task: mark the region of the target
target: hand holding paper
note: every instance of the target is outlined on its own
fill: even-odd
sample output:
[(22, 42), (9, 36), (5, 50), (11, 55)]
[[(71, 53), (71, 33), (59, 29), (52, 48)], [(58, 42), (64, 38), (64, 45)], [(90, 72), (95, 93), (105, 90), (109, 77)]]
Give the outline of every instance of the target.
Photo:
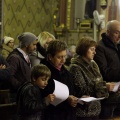
[(76, 106), (78, 102), (78, 98), (72, 95), (71, 94), (68, 98), (68, 100), (70, 104), (72, 107), (76, 107)]
[(117, 92), (119, 88), (120, 84), (120, 82), (115, 82), (117, 83), (113, 82), (115, 83), (112, 82), (110, 83), (108, 83), (106, 84), (109, 91)]

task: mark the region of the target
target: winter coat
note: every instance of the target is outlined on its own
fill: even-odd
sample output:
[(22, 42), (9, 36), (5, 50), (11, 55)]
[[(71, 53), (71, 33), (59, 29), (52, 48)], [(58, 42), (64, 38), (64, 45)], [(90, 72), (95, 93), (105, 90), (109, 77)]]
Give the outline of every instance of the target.
[(41, 60), (44, 59), (44, 55), (43, 57), (38, 51), (36, 51), (32, 52), (29, 56), (30, 57), (31, 65), (32, 67), (41, 63)]
[(31, 75), (31, 70), (30, 63), (27, 63), (27, 62), (24, 57), (22, 53), (18, 51), (17, 47), (16, 49), (13, 50), (13, 52), (11, 52), (7, 59), (7, 61), (11, 67), (11, 79), (10, 77), (11, 90), (14, 94), (14, 91), (16, 94), (16, 92), (20, 86), (24, 83), (28, 81), (30, 81)]
[(44, 91), (37, 86), (32, 84), (33, 83), (28, 82), (28, 83), (23, 84), (18, 91), (17, 96), (17, 110), (18, 120), (42, 120), (42, 115), (47, 105), (46, 104), (45, 99), (42, 95), (42, 91)]
[[(47, 88), (46, 86), (46, 91), (49, 93), (53, 93), (55, 85), (54, 87), (54, 84), (53, 79), (57, 80), (58, 81), (63, 83), (68, 86), (69, 90), (69, 94), (72, 95), (74, 95), (74, 88), (72, 78), (70, 73), (63, 65), (61, 69), (61, 70), (56, 69), (49, 61), (44, 60), (44, 61), (41, 62), (44, 64), (50, 69), (51, 73), (51, 80), (50, 78)], [(45, 112), (46, 113), (45, 120), (75, 120), (75, 108), (74, 108), (71, 106), (70, 105), (68, 101), (69, 100), (65, 100), (65, 101), (56, 106), (50, 105)]]
[(5, 44), (3, 44), (2, 53), (2, 54), (5, 59), (9, 56), (8, 55), (14, 50)]
[(37, 50), (33, 52), (29, 55), (31, 63), (31, 66), (34, 66), (41, 63), (41, 62), (47, 55), (46, 54), (46, 50), (39, 44), (41, 43), (37, 43)]
[[(116, 47), (115, 45), (106, 35), (104, 32), (102, 35), (102, 38), (100, 42), (99, 40), (98, 46), (96, 50), (96, 54), (94, 58), (94, 59), (98, 65), (100, 69), (100, 71), (103, 77), (104, 81), (111, 82), (119, 82), (120, 80), (120, 45), (119, 43)], [(117, 92), (110, 92), (109, 97), (102, 102), (105, 102), (105, 104), (113, 103), (117, 104), (115, 103), (120, 103), (120, 95), (119, 91)]]
[[(80, 98), (84, 95), (87, 95), (93, 97), (98, 97), (96, 98), (103, 97), (108, 97), (108, 95), (109, 95), (106, 87), (106, 83), (102, 81), (102, 77), (99, 71), (97, 64), (93, 61), (92, 61), (89, 63), (88, 63), (79, 56), (74, 57), (76, 58), (72, 58), (69, 70), (70, 70), (71, 74), (73, 75), (73, 79), (75, 87), (75, 95), (79, 98)], [(99, 115), (101, 110), (101, 106), (100, 101), (93, 101), (95, 102), (91, 102), (87, 104), (82, 105), (80, 104), (79, 103), (76, 109), (76, 116), (79, 117), (92, 117), (97, 116)]]
[(105, 33), (102, 34), (102, 38), (101, 42), (100, 40), (96, 49), (96, 54), (94, 58), (94, 59), (98, 65), (100, 69), (100, 71), (102, 75), (104, 80), (108, 82), (116, 82), (120, 81), (120, 49), (119, 47), (120, 45), (116, 46), (115, 45), (106, 35)]
[(0, 65), (6, 65), (6, 68), (4, 69), (0, 69), (0, 89), (8, 89), (9, 87), (9, 82), (8, 82), (11, 75), (11, 69), (7, 62), (6, 61), (3, 57), (4, 56), (0, 55)]
[(46, 50), (39, 44), (41, 43), (37, 43), (37, 51), (44, 57), (48, 56), (47, 55)]

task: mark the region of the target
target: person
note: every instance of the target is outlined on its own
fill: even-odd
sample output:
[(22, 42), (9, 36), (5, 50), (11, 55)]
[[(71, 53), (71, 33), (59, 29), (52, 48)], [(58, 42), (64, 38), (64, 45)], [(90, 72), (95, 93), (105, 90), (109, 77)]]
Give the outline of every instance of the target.
[(64, 101), (57, 105), (58, 106), (49, 105), (45, 112), (45, 120), (75, 120), (75, 114), (74, 116), (75, 108), (76, 104), (77, 106), (77, 99), (74, 95), (74, 88), (72, 79), (71, 75), (67, 69), (65, 68), (64, 64), (66, 59), (67, 51), (67, 46), (65, 42), (57, 40), (54, 40), (49, 43), (47, 50), (47, 58), (41, 61), (41, 63), (45, 64), (50, 70), (51, 72), (51, 78), (48, 83), (48, 86), (46, 88), (46, 93), (52, 93), (54, 89), (53, 79), (54, 79), (68, 86), (69, 90), (69, 97)]
[(14, 49), (13, 52), (10, 53), (7, 59), (7, 61), (11, 67), (12, 68), (11, 72), (11, 76), (9, 80), (10, 82), (10, 84), (11, 96), (13, 92), (13, 100), (14, 100), (16, 93), (18, 89), (21, 85), (27, 81), (31, 80), (30, 79), (31, 69), (31, 64), (29, 58), (29, 54), (36, 49), (37, 39), (37, 38), (33, 33), (27, 32), (25, 32), (23, 33), (18, 36), (18, 40), (20, 41), (20, 45), (19, 47)]
[(17, 95), (17, 106), (18, 116), (18, 120), (42, 120), (43, 118), (42, 114), (44, 114), (44, 109), (53, 101), (55, 97), (54, 94), (49, 94), (49, 95), (45, 97), (42, 95), (42, 91), (44, 91), (44, 88), (47, 86), (49, 78), (50, 78), (51, 74), (51, 73), (48, 67), (42, 64), (38, 64), (40, 65), (36, 65), (32, 68), (31, 73), (31, 82), (28, 82), (22, 85), (19, 89)]
[(46, 31), (44, 31), (40, 33), (38, 37), (37, 50), (33, 52), (30, 54), (30, 58), (32, 66), (39, 64), (40, 64), (41, 60), (45, 58), (46, 56), (46, 50), (50, 41), (55, 40), (55, 37), (50, 33)]
[[(95, 51), (96, 47), (96, 42), (90, 37), (82, 37), (78, 42), (76, 46), (76, 55), (71, 59), (71, 63), (69, 67), (69, 70), (72, 75), (73, 75), (73, 79), (75, 87), (75, 96), (79, 98), (88, 97), (94, 97), (99, 98), (103, 97), (107, 98), (109, 94), (107, 89), (106, 84), (103, 80), (98, 67), (96, 63), (93, 59), (93, 58), (96, 53)], [(97, 120), (99, 119), (99, 115), (101, 111), (101, 106), (100, 101), (92, 101), (89, 103), (84, 103), (83, 105), (81, 104), (77, 104), (76, 110), (76, 114), (77, 120)]]
[[(103, 77), (104, 81), (108, 82), (109, 83), (113, 84), (113, 82), (119, 82), (120, 80), (120, 22), (116, 20), (111, 20), (110, 22), (109, 20), (106, 26), (106, 32), (101, 34), (102, 38), (98, 43), (98, 45), (96, 49), (96, 54), (94, 58), (94, 59), (98, 65), (100, 69), (100, 71)], [(109, 98), (104, 101), (103, 105), (102, 116), (108, 117), (112, 117), (114, 114), (114, 112), (113, 112), (116, 107), (120, 105), (118, 105), (120, 102), (120, 90), (116, 91), (115, 93), (111, 91)], [(111, 109), (110, 107), (111, 105)]]
[(3, 46), (2, 51), (3, 52), (1, 52), (4, 58), (6, 59), (11, 52), (13, 51), (14, 47), (14, 39), (11, 37), (5, 36), (4, 38), (4, 42), (2, 46)]
[(66, 61), (65, 63), (66, 67), (70, 67), (69, 66), (71, 62), (71, 59), (74, 57), (75, 53), (76, 46), (74, 45), (72, 45), (68, 48)]
[(1, 91), (3, 89), (8, 89), (9, 88), (8, 81), (11, 75), (11, 69), (7, 62), (1, 54), (0, 55), (0, 87)]

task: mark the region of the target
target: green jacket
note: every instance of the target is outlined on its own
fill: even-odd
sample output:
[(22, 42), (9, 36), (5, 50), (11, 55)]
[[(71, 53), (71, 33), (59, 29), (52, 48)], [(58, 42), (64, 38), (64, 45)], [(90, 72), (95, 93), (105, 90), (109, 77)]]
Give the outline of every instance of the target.
[(3, 43), (2, 54), (5, 59), (8, 57), (9, 53), (10, 53), (14, 50), (8, 46), (4, 44)]

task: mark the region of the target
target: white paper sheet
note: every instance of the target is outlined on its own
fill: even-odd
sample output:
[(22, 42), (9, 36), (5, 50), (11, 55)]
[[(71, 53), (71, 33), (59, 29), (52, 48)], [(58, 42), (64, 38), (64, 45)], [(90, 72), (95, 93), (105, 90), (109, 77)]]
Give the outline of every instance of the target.
[(80, 102), (81, 104), (81, 101), (88, 102), (99, 100), (101, 100), (105, 98), (106, 97), (98, 98), (92, 97), (89, 97), (85, 98), (79, 98), (78, 100), (78, 104)]
[(120, 82), (116, 82), (118, 83), (115, 83), (115, 85), (112, 91), (115, 92), (117, 92), (120, 85)]
[(50, 103), (53, 104), (55, 106), (66, 100), (69, 96), (69, 91), (68, 87), (64, 84), (56, 80), (54, 80), (55, 84), (55, 89), (53, 93), (55, 96), (55, 100), (52, 102)]

